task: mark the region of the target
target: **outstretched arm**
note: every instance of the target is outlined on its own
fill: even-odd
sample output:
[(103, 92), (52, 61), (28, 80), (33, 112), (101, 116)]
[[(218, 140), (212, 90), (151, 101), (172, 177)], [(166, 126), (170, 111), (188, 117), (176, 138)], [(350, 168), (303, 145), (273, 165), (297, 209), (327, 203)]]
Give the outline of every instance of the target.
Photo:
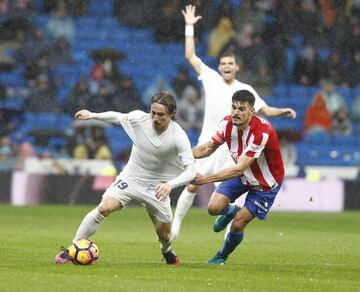
[(199, 16), (195, 16), (195, 10), (196, 10), (195, 6), (191, 5), (187, 5), (183, 11), (182, 9), (182, 13), (184, 17), (185, 21), (185, 56), (198, 75), (202, 74), (201, 73), (201, 60), (196, 54), (195, 50), (194, 31), (194, 25), (203, 17)]
[(220, 146), (212, 142), (210, 139), (210, 141), (204, 144), (198, 146), (192, 149), (193, 155), (196, 159), (207, 157), (216, 151), (215, 150)]
[(96, 119), (112, 123), (118, 124), (121, 119), (123, 115), (122, 113), (111, 111), (100, 113), (94, 113), (87, 110), (81, 110), (75, 113), (75, 118), (81, 120)]
[(195, 185), (201, 185), (213, 182), (223, 181), (226, 180), (242, 175), (247, 168), (256, 160), (254, 159), (256, 158), (243, 155), (238, 158), (237, 164), (235, 166), (224, 169), (216, 173), (208, 175), (197, 174), (195, 178), (191, 183)]
[(297, 114), (296, 115), (296, 111), (291, 108), (281, 108), (273, 107), (266, 105), (264, 105), (260, 110), (260, 112), (269, 117), (287, 116), (293, 118), (291, 119), (295, 119)]

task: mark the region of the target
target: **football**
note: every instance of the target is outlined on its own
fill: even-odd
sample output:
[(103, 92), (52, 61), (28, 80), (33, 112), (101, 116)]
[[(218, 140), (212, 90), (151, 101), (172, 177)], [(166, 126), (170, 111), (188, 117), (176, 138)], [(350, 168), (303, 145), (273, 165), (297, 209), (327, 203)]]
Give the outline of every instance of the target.
[(74, 264), (87, 265), (93, 264), (98, 259), (99, 255), (99, 250), (97, 246), (93, 241), (86, 239), (80, 239), (73, 243), (69, 248), (69, 255), (71, 260)]

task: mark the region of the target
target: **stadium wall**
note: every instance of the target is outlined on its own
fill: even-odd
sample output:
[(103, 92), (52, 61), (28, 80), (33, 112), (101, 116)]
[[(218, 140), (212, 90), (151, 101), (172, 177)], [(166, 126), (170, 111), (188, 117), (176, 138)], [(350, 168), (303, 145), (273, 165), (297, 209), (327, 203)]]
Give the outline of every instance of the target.
[[(69, 160), (37, 159), (32, 158), (23, 162), (19, 169), (0, 173), (0, 203), (10, 203), (17, 206), (22, 206), (30, 204), (96, 204), (100, 201), (102, 193), (112, 181), (116, 172), (110, 161), (78, 160)], [(273, 206), (273, 210), (285, 211), (337, 212), (348, 209), (360, 209), (360, 196), (358, 192), (360, 188), (360, 181), (355, 180), (357, 168), (345, 168), (323, 167), (321, 168), (308, 168), (305, 174), (305, 178), (296, 177), (297, 169), (289, 170), (282, 188)], [(201, 187), (194, 206), (206, 207), (210, 195), (213, 190), (211, 184)], [(182, 188), (174, 190), (172, 197), (172, 204), (175, 205)]]

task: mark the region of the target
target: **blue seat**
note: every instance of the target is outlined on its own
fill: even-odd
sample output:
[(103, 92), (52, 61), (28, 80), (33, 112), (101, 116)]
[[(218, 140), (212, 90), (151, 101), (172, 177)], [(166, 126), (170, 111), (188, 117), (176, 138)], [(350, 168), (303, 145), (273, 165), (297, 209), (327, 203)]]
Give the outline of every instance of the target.
[(26, 86), (26, 82), (24, 78), (21, 74), (11, 72), (9, 73), (0, 75), (0, 81), (6, 85), (6, 86), (15, 87), (22, 87)]
[(114, 17), (105, 17), (107, 18), (102, 18), (99, 24), (102, 28), (105, 28), (109, 30), (113, 30), (115, 26), (116, 27), (120, 27), (119, 21)]
[(360, 145), (360, 138), (356, 135), (351, 135), (347, 136), (333, 136), (331, 142), (332, 145), (337, 148), (346, 148), (348, 149), (354, 147), (359, 147)]
[(354, 99), (358, 96), (360, 96), (360, 86), (356, 86), (358, 87), (353, 87), (351, 90), (352, 96)]
[(57, 126), (59, 129), (63, 129), (65, 130), (71, 127), (71, 125), (74, 119), (73, 118), (70, 114), (59, 114), (57, 117)]
[(356, 122), (358, 123), (353, 123), (353, 135), (355, 135), (359, 136), (360, 134), (360, 122)]
[(272, 92), (273, 96), (277, 97), (282, 96), (289, 96), (290, 94), (289, 88), (287, 84), (277, 84), (272, 87)]
[(23, 109), (24, 103), (22, 98), (18, 97), (12, 97), (4, 100), (2, 106), (3, 107), (8, 109), (19, 110)]
[(292, 48), (289, 47), (285, 49), (286, 59), (287, 63), (286, 64), (286, 70), (289, 75), (293, 73), (293, 70), (297, 59), (297, 55), (296, 51)]
[(319, 146), (319, 145), (323, 146), (332, 144), (331, 143), (332, 137), (329, 133), (315, 133), (317, 134), (309, 135), (305, 135), (303, 139), (303, 142), (308, 144), (311, 145), (315, 145)]
[(321, 89), (320, 86), (313, 86), (309, 87), (310, 96), (313, 97), (318, 93), (319, 93)]
[(48, 112), (43, 112), (41, 113), (37, 113), (36, 116), (36, 125), (40, 128), (46, 129), (47, 128), (57, 128), (58, 126), (57, 119), (57, 115), (56, 113)]
[(91, 0), (93, 1), (90, 1), (88, 6), (90, 14), (90, 15), (99, 16), (113, 16), (112, 1), (95, 0)]
[(199, 136), (200, 136), (200, 132), (196, 130), (186, 130), (186, 133), (191, 143), (192, 148), (193, 147), (197, 145)]
[(289, 87), (290, 92), (290, 96), (293, 98), (299, 98), (304, 99), (309, 97), (310, 95), (311, 97), (310, 91), (308, 86), (298, 85), (297, 85), (294, 84)]
[(76, 17), (76, 24), (77, 30), (85, 27), (92, 27), (94, 28), (98, 26), (97, 19), (97, 18), (86, 16)]
[(304, 36), (300, 34), (295, 34), (291, 36), (291, 41), (295, 47), (297, 47), (302, 48), (304, 44)]
[(34, 17), (33, 21), (35, 24), (36, 25), (44, 29), (45, 29), (50, 16), (47, 14), (42, 14), (40, 15), (36, 15), (38, 16)]
[(320, 59), (324, 60), (328, 58), (329, 58), (332, 52), (331, 48), (327, 47), (322, 47), (324, 48), (318, 48), (317, 51), (318, 56), (319, 54)]
[(127, 148), (131, 147), (132, 143), (131, 139), (129, 137), (126, 133), (123, 128), (117, 127), (113, 127), (109, 128), (105, 128), (105, 134), (108, 139), (111, 150), (113, 155), (114, 155)]

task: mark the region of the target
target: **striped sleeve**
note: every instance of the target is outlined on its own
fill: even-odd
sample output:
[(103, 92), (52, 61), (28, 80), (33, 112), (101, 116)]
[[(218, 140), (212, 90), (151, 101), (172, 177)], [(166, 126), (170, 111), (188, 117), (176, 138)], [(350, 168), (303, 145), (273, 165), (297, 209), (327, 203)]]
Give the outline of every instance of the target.
[(226, 126), (228, 122), (227, 120), (223, 120), (220, 124), (216, 133), (216, 134), (211, 137), (211, 141), (212, 140), (214, 144), (219, 145), (220, 145), (226, 142), (226, 136), (225, 138), (226, 132)]
[(254, 135), (254, 134), (250, 137), (248, 145), (244, 151), (244, 154), (249, 157), (251, 157), (258, 158), (264, 149), (267, 142), (269, 138), (269, 134), (267, 133), (262, 132)]

